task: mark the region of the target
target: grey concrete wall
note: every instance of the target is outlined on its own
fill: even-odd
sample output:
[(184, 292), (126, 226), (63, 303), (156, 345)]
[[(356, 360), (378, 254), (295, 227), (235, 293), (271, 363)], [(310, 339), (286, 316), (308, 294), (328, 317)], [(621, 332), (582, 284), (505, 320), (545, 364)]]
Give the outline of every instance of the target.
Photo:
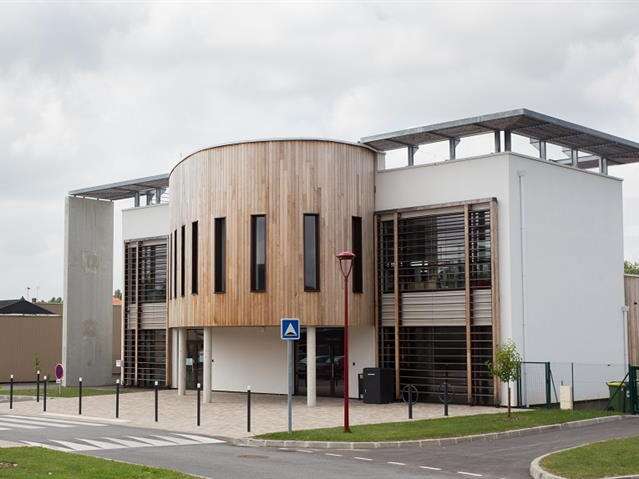
[(78, 377), (82, 377), (84, 385), (102, 385), (111, 383), (113, 365), (112, 360), (113, 321), (112, 298), (113, 276), (113, 230), (114, 216), (113, 203), (74, 197), (66, 197), (65, 214), (64, 293), (64, 303), (62, 337), (62, 359), (65, 370), (64, 384), (76, 385)]

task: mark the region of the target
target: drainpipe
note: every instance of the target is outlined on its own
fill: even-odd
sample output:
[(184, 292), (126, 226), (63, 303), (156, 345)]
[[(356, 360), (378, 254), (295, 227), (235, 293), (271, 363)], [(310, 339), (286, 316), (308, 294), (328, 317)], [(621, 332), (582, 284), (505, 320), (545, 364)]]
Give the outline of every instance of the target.
[[(520, 258), (521, 280), (521, 317), (522, 339), (522, 360), (526, 361), (526, 303), (525, 299), (526, 293), (526, 280), (525, 267), (526, 245), (525, 213), (524, 202), (524, 181), (525, 171), (517, 171), (518, 178), (519, 200), (520, 228)], [(523, 404), (528, 405), (527, 394), (526, 369), (524, 365), (522, 372), (523, 394), (525, 399)]]
[(625, 305), (621, 307), (622, 315), (622, 329), (623, 351), (623, 359), (622, 364), (629, 364), (630, 360), (627, 349), (628, 347), (628, 339), (627, 335), (628, 327), (628, 316), (629, 306)]

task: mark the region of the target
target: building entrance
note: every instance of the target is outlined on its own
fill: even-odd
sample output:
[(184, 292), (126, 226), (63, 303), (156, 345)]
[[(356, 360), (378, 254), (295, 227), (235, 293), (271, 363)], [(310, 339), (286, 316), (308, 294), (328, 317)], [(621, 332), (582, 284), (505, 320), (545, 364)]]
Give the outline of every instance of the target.
[[(318, 396), (328, 396), (338, 397), (343, 395), (343, 360), (344, 356), (343, 345), (343, 328), (317, 328), (316, 333), (316, 391)], [(296, 341), (295, 368), (296, 373), (295, 382), (295, 394), (305, 395), (307, 390), (306, 374), (307, 364), (306, 330), (302, 330), (300, 341)]]
[(186, 343), (187, 348), (186, 361), (186, 389), (196, 389), (198, 383), (202, 384), (203, 374), (203, 358), (204, 354), (203, 347), (203, 329), (189, 329), (187, 332), (187, 339)]

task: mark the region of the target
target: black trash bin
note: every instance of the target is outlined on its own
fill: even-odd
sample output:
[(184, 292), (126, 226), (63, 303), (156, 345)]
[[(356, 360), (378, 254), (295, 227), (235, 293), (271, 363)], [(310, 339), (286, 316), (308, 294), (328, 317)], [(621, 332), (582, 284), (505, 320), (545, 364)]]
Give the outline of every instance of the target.
[(388, 368), (364, 368), (363, 373), (364, 377), (363, 382), (364, 389), (363, 402), (370, 404), (381, 404), (393, 402), (395, 393), (395, 373), (394, 369)]

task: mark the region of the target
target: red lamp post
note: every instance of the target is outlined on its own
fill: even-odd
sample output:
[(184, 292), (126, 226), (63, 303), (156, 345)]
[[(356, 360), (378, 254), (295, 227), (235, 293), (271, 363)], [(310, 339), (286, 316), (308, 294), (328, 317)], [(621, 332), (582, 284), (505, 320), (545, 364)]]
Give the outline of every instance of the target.
[(345, 433), (350, 432), (349, 417), (349, 366), (348, 343), (349, 309), (348, 308), (348, 279), (352, 269), (355, 254), (349, 251), (344, 251), (336, 255), (339, 262), (341, 272), (344, 278), (344, 347), (343, 367), (344, 387), (344, 420), (343, 429)]

